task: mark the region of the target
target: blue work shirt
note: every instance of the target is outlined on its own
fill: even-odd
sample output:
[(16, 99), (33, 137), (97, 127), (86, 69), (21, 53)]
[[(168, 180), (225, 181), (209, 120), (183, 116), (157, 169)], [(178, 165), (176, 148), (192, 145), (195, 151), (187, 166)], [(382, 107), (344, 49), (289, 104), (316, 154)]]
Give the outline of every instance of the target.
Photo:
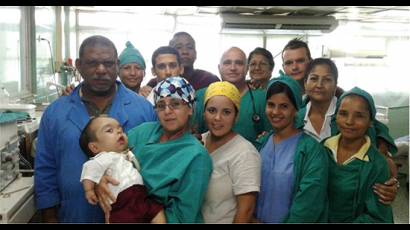
[[(37, 209), (43, 209), (57, 206), (59, 221), (68, 223), (75, 222), (104, 222), (104, 216), (101, 208), (97, 205), (91, 205), (86, 201), (83, 188), (80, 179), (83, 163), (88, 159), (79, 146), (79, 138), (82, 130), (90, 119), (86, 108), (79, 95), (80, 83), (70, 95), (61, 97), (50, 105), (45, 111), (42, 117), (38, 135), (37, 150), (35, 160), (35, 193)], [(148, 121), (156, 121), (157, 117), (152, 105), (142, 97), (129, 90), (121, 83), (117, 81), (117, 91), (113, 99), (108, 115), (118, 121), (126, 132), (132, 128)]]

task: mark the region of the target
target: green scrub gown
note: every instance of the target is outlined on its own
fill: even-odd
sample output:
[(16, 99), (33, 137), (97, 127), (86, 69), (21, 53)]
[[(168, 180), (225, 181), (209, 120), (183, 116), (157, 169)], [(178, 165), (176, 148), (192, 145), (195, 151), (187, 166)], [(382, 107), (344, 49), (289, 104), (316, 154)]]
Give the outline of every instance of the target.
[[(288, 216), (284, 221), (286, 223), (310, 223), (327, 222), (328, 202), (327, 190), (328, 182), (328, 160), (323, 146), (307, 134), (303, 133), (297, 145), (294, 162), (294, 175), (295, 175), (293, 196), (291, 205)], [(272, 133), (272, 131), (258, 139), (259, 152), (268, 141), (273, 141), (269, 138)]]
[(368, 162), (356, 159), (346, 165), (338, 165), (334, 159), (331, 150), (327, 148), (329, 160), (329, 222), (334, 223), (373, 223), (377, 222), (388, 223), (393, 223), (393, 218), (391, 206), (380, 203), (377, 196), (373, 191), (372, 186), (376, 183), (383, 183), (389, 179), (389, 170), (386, 161), (377, 151), (374, 146), (371, 146), (367, 152), (369, 158)]
[(177, 139), (163, 143), (159, 143), (159, 138), (164, 131), (158, 122), (147, 122), (133, 129), (128, 132), (129, 141), (129, 145), (139, 162), (144, 183), (149, 193), (159, 200), (164, 206), (166, 217), (168, 223), (203, 223), (201, 207), (208, 188), (208, 184), (212, 171), (212, 161), (207, 151), (197, 139), (188, 133)]

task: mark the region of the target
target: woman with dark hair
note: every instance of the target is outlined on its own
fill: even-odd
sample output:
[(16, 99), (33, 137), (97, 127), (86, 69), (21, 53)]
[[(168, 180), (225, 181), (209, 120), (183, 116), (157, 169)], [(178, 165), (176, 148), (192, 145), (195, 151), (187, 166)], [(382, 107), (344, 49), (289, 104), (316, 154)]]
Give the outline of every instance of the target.
[(334, 62), (326, 58), (318, 58), (311, 61), (307, 68), (307, 74), (304, 85), (306, 94), (308, 99), (307, 105), (299, 111), (299, 114), (303, 116), (304, 131), (319, 142), (327, 137), (331, 136), (331, 120), (335, 113), (335, 109), (337, 100), (335, 93), (337, 87), (338, 75), (338, 71)]
[[(331, 136), (336, 135), (339, 131), (336, 125), (336, 110), (337, 98), (335, 95), (337, 90), (338, 72), (336, 65), (331, 59), (325, 58), (318, 58), (311, 61), (307, 68), (307, 74), (304, 85), (308, 101), (306, 105), (298, 112), (297, 127), (303, 127), (305, 133), (311, 136), (320, 142), (325, 139)], [(388, 156), (387, 150), (394, 154), (398, 151), (393, 139), (389, 134), (388, 127), (375, 119), (373, 125), (368, 130), (368, 134), (371, 140), (378, 148), (381, 153)], [(388, 158), (389, 165), (391, 169), (392, 179), (383, 184), (377, 184), (375, 191), (379, 196), (382, 203), (391, 203), (396, 196), (397, 190), (394, 177), (397, 175), (397, 169), (393, 161)]]
[(239, 134), (232, 129), (238, 117), (240, 108), (240, 94), (238, 89), (232, 84), (226, 81), (211, 83), (205, 92), (204, 103), (204, 117), (209, 131), (201, 135), (206, 148), (213, 161), (213, 170), (211, 178), (209, 182), (208, 191), (202, 209), (205, 223), (249, 223), (253, 215), (256, 203), (256, 197), (260, 187), (260, 157), (258, 152), (252, 144)]
[(329, 158), (329, 222), (344, 223), (370, 223), (374, 222), (393, 223), (392, 209), (390, 205), (385, 205), (379, 202), (377, 195), (372, 192), (374, 183), (382, 183), (389, 178), (389, 171), (386, 160), (382, 156), (372, 144), (370, 138), (367, 134), (367, 131), (375, 120), (376, 108), (373, 100), (369, 93), (357, 87), (356, 87), (341, 96), (340, 100), (337, 105), (337, 110), (336, 121), (340, 134), (330, 137), (324, 142)]
[[(203, 223), (201, 208), (208, 188), (208, 184), (212, 171), (212, 161), (203, 145), (191, 134), (190, 122), (193, 112), (195, 97), (195, 92), (193, 88), (184, 78), (178, 76), (168, 78), (158, 83), (153, 90), (155, 107), (158, 116), (159, 122), (147, 122), (130, 130), (128, 134), (129, 146), (141, 166), (141, 174), (149, 195), (157, 199), (164, 207), (167, 223)], [(105, 194), (101, 203), (105, 211), (109, 210), (108, 198)], [(99, 190), (99, 199), (102, 194)]]
[(294, 125), (297, 112), (301, 105), (301, 89), (298, 83), (290, 77), (280, 77), (272, 80), (266, 95), (266, 114), (273, 128), (271, 132), (259, 139), (261, 146), (260, 151), (262, 162), (261, 187), (257, 200), (256, 215), (257, 221), (268, 223), (278, 223), (282, 222), (291, 223), (304, 223), (327, 222), (327, 194), (328, 172), (328, 162), (323, 146)]

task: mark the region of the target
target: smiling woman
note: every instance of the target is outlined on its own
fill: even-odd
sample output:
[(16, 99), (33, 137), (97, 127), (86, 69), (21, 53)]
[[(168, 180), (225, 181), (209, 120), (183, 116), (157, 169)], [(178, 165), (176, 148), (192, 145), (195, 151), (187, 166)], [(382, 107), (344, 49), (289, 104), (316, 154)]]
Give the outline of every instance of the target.
[(203, 222), (201, 211), (202, 203), (208, 187), (208, 183), (212, 170), (212, 162), (206, 150), (194, 136), (190, 132), (190, 127), (189, 122), (192, 115), (194, 103), (194, 91), (191, 85), (184, 79), (180, 77), (170, 77), (158, 83), (153, 90), (154, 94), (155, 107), (159, 118), (159, 122), (151, 123), (146, 123), (135, 128), (129, 132), (129, 139), (130, 147), (141, 165), (141, 173), (149, 193), (162, 203), (165, 207), (165, 214), (168, 223), (199, 223)]
[(255, 89), (259, 88), (266, 89), (269, 81), (272, 76), (272, 74), (275, 64), (271, 52), (264, 48), (258, 47), (250, 53), (248, 57), (249, 73), (251, 80), (251, 84)]
[(260, 153), (262, 161), (261, 190), (257, 200), (256, 213), (256, 217), (258, 221), (266, 223), (308, 223), (327, 222), (327, 188), (328, 178), (327, 159), (323, 147), (311, 137), (305, 134), (295, 126), (295, 119), (297, 110), (301, 107), (301, 89), (298, 83), (292, 78), (286, 76), (273, 79), (267, 91), (266, 96), (266, 114), (274, 130), (259, 139), (261, 144)]
[(390, 177), (389, 168), (386, 160), (371, 143), (367, 131), (375, 120), (376, 111), (373, 99), (367, 92), (357, 87), (343, 94), (338, 104), (336, 111), (336, 123), (341, 133), (328, 139), (324, 142), (329, 160), (329, 222), (344, 223), (372, 223), (376, 222), (387, 223), (393, 223), (392, 206), (381, 203), (373, 188), (374, 183), (383, 184)]
[(127, 41), (126, 47), (119, 56), (119, 66), (120, 70), (119, 75), (122, 83), (128, 88), (137, 93), (138, 93), (142, 82), (145, 75), (145, 71), (146, 67), (144, 59), (139, 51), (135, 48), (131, 42)]
[(202, 210), (204, 217), (205, 223), (247, 223), (251, 222), (255, 207), (257, 193), (259, 192), (260, 180), (260, 158), (258, 153), (253, 145), (239, 134), (233, 131), (232, 129), (239, 115), (240, 101), (240, 94), (237, 88), (231, 83), (225, 81), (210, 84), (205, 93), (204, 106), (204, 113), (205, 121), (210, 131), (202, 134), (202, 139), (207, 150), (212, 159), (214, 169), (209, 183), (209, 187)]

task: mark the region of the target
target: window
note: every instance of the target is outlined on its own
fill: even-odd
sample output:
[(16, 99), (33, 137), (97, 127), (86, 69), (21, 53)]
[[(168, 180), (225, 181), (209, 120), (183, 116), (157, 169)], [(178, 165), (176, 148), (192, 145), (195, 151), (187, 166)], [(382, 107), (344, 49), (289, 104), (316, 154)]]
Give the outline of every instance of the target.
[(17, 7), (0, 7), (0, 51), (0, 87), (5, 87), (9, 93), (12, 98), (18, 97), (19, 93), (24, 90), (22, 83), (21, 77), (20, 58), (20, 28), (21, 12), (20, 8), (16, 6)]
[[(118, 56), (124, 48), (127, 41), (131, 41), (135, 47), (140, 51), (146, 63), (146, 75), (142, 84), (143, 86), (152, 78), (151, 71), (151, 54), (160, 46), (168, 45), (169, 40), (172, 35), (172, 29), (174, 25), (174, 17), (166, 15), (137, 14), (120, 12), (94, 11), (77, 10), (73, 9), (70, 15), (70, 20), (75, 23), (71, 23), (71, 32), (78, 31), (78, 34), (71, 34), (71, 54), (74, 58), (78, 58), (78, 49), (84, 39), (90, 36), (99, 34), (108, 38), (116, 45)], [(140, 22), (150, 22), (149, 24)], [(76, 18), (79, 20), (76, 23)]]
[(36, 44), (35, 42), (36, 50), (36, 66), (35, 70), (36, 82), (35, 81), (36, 90), (35, 101), (39, 103), (44, 102), (51, 102), (57, 98), (57, 92), (55, 88), (46, 84), (49, 82), (60, 83), (56, 69), (55, 43), (56, 45), (55, 32), (55, 11), (54, 7), (48, 6), (35, 6), (35, 20)]

